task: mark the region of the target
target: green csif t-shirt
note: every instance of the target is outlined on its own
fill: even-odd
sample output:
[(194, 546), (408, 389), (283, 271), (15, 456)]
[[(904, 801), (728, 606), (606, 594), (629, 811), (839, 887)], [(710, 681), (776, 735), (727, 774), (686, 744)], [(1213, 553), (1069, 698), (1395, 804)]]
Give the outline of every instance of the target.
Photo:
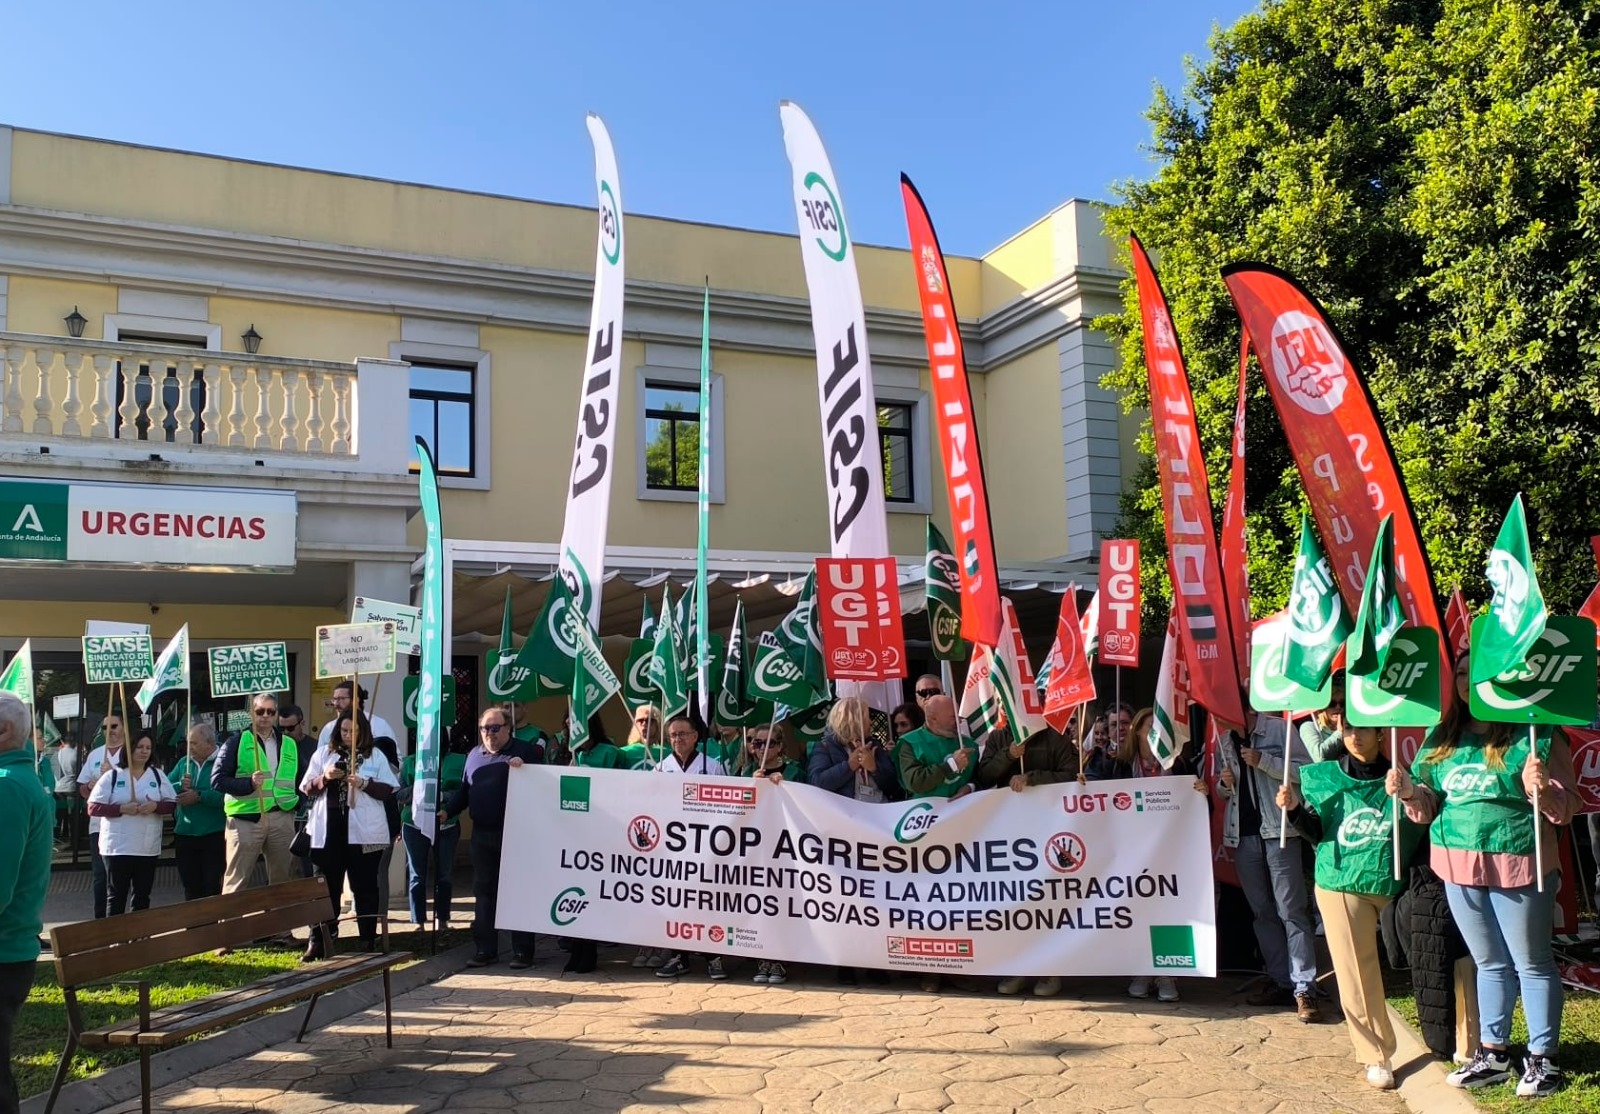
[[(1300, 768), (1301, 791), (1308, 808), (1317, 814), (1324, 833), (1316, 848), (1315, 876), (1318, 887), (1336, 892), (1397, 896), (1405, 885), (1393, 875), (1393, 836), (1394, 804), (1383, 779), (1363, 780), (1352, 778), (1335, 759), (1313, 763)], [(1423, 834), (1421, 826), (1405, 818), (1401, 809), (1401, 865), (1408, 863)]]
[[(1504, 753), (1500, 769), (1487, 763), (1483, 736), (1463, 732), (1453, 753), (1434, 763), (1426, 760), (1436, 749), (1427, 745), (1418, 753), (1411, 770), (1413, 780), (1433, 790), (1440, 800), (1440, 810), (1429, 832), (1434, 844), (1451, 850), (1528, 855), (1534, 854), (1534, 816), (1522, 783), (1522, 773), (1531, 753), (1526, 733), (1514, 728), (1514, 740)], [(1537, 743), (1540, 760), (1548, 761), (1551, 743), (1549, 727), (1539, 728)]]

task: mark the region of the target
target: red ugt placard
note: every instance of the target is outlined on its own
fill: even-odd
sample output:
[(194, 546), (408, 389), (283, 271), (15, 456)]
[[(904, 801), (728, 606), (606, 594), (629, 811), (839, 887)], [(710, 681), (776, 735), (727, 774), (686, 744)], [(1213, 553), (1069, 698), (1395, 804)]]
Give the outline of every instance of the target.
[(892, 557), (874, 558), (818, 558), (817, 602), (827, 676), (833, 680), (883, 681), (905, 677), (906, 662), (896, 564)]
[(1141, 597), (1139, 541), (1135, 539), (1108, 540), (1102, 542), (1099, 588), (1100, 598), (1100, 640), (1099, 659), (1101, 664), (1138, 667), (1140, 654), (1140, 621)]

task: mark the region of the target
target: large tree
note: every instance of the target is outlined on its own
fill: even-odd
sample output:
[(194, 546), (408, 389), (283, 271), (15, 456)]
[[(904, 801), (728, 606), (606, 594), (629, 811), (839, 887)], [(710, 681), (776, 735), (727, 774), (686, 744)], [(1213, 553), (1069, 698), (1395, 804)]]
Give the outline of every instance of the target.
[[(1212, 35), (1210, 60), (1192, 65), (1181, 97), (1159, 89), (1151, 109), (1155, 177), (1121, 184), (1108, 223), (1119, 232), (1137, 232), (1157, 262), (1184, 348), (1217, 503), (1224, 490), (1235, 397), (1239, 323), (1218, 272), (1229, 261), (1262, 260), (1294, 274), (1325, 306), (1372, 389), (1413, 499), (1441, 596), (1459, 581), (1479, 603), (1488, 598), (1482, 572), (1486, 550), (1515, 492), (1527, 495), (1542, 586), (1555, 610), (1573, 611), (1597, 579), (1587, 540), (1600, 526), (1600, 107), (1600, 0), (1267, 0), (1259, 11)], [(1276, 414), (1254, 367), (1248, 422), (1251, 575), (1257, 615), (1282, 605), (1303, 494)], [(1122, 313), (1099, 321), (1121, 342), (1122, 362), (1108, 380), (1133, 408), (1148, 403), (1136, 294), (1129, 279)], [(1157, 555), (1165, 550), (1155, 469), (1148, 466), (1124, 501), (1124, 526)], [(1149, 560), (1147, 596), (1168, 595), (1162, 562)]]

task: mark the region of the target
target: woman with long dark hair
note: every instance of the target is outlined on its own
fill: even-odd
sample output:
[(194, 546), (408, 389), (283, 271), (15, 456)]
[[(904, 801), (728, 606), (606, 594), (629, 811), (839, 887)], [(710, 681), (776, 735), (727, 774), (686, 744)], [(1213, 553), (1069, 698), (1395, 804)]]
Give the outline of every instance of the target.
[(130, 895), (134, 912), (148, 908), (165, 825), (162, 817), (176, 811), (176, 794), (167, 776), (153, 763), (154, 737), (148, 732), (141, 732), (133, 744), (120, 750), (92, 788), (88, 806), (89, 815), (100, 818), (99, 849), (106, 862), (109, 882), (108, 916), (127, 912)]
[[(375, 747), (370, 724), (364, 713), (342, 711), (327, 744), (313, 754), (299, 789), (312, 800), (307, 826), (312, 848), (311, 857), (326, 881), (333, 913), (325, 927), (330, 942), (337, 934), (337, 917), (347, 875), (354, 896), (362, 950), (376, 950), (380, 907), (378, 872), (385, 848), (392, 843), (384, 801), (393, 797), (399, 781), (386, 756)], [(325, 957), (323, 933), (313, 930), (303, 962)]]
[[(1481, 722), (1469, 710), (1470, 673), (1467, 655), (1462, 655), (1455, 668), (1456, 700), (1417, 756), (1410, 771), (1390, 770), (1386, 784), (1415, 822), (1430, 823), (1430, 866), (1444, 882), (1451, 913), (1477, 965), (1481, 1047), (1471, 1061), (1446, 1077), (1451, 1085), (1472, 1090), (1510, 1079), (1515, 1069), (1509, 1044), (1512, 1016), (1520, 992), (1528, 1030), (1528, 1052), (1515, 1093), (1534, 1098), (1554, 1093), (1565, 1081), (1554, 1060), (1559, 1044), (1563, 991), (1552, 948), (1554, 902), (1559, 888), (1559, 857), (1556, 828), (1570, 823), (1580, 806), (1569, 747), (1561, 732), (1540, 728), (1531, 744), (1525, 727)], [(1536, 838), (1543, 855), (1545, 878), (1537, 878)]]

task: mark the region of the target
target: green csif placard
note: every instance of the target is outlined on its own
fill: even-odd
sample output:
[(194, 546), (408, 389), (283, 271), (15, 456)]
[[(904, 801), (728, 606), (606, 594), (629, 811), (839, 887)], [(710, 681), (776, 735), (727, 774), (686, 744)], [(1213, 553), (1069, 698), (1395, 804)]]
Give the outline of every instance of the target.
[(1352, 725), (1376, 727), (1431, 727), (1441, 719), (1439, 636), (1432, 629), (1405, 625), (1394, 635), (1383, 670), (1371, 676), (1348, 674), (1346, 718)]
[(1249, 692), (1249, 702), (1252, 709), (1261, 713), (1316, 710), (1327, 707), (1331, 699), (1331, 676), (1320, 689), (1306, 688), (1289, 679), (1285, 673), (1285, 656), (1288, 639), (1288, 617), (1281, 612), (1256, 622), (1253, 627)]
[[(1528, 650), (1522, 665), (1470, 687), (1469, 710), (1475, 718), (1487, 722), (1537, 723), (1585, 726), (1595, 719), (1597, 703), (1595, 623), (1580, 617), (1550, 617), (1544, 631)], [(1495, 621), (1491, 614), (1474, 620), (1471, 630), (1472, 653), (1476, 653), (1487, 623)]]

